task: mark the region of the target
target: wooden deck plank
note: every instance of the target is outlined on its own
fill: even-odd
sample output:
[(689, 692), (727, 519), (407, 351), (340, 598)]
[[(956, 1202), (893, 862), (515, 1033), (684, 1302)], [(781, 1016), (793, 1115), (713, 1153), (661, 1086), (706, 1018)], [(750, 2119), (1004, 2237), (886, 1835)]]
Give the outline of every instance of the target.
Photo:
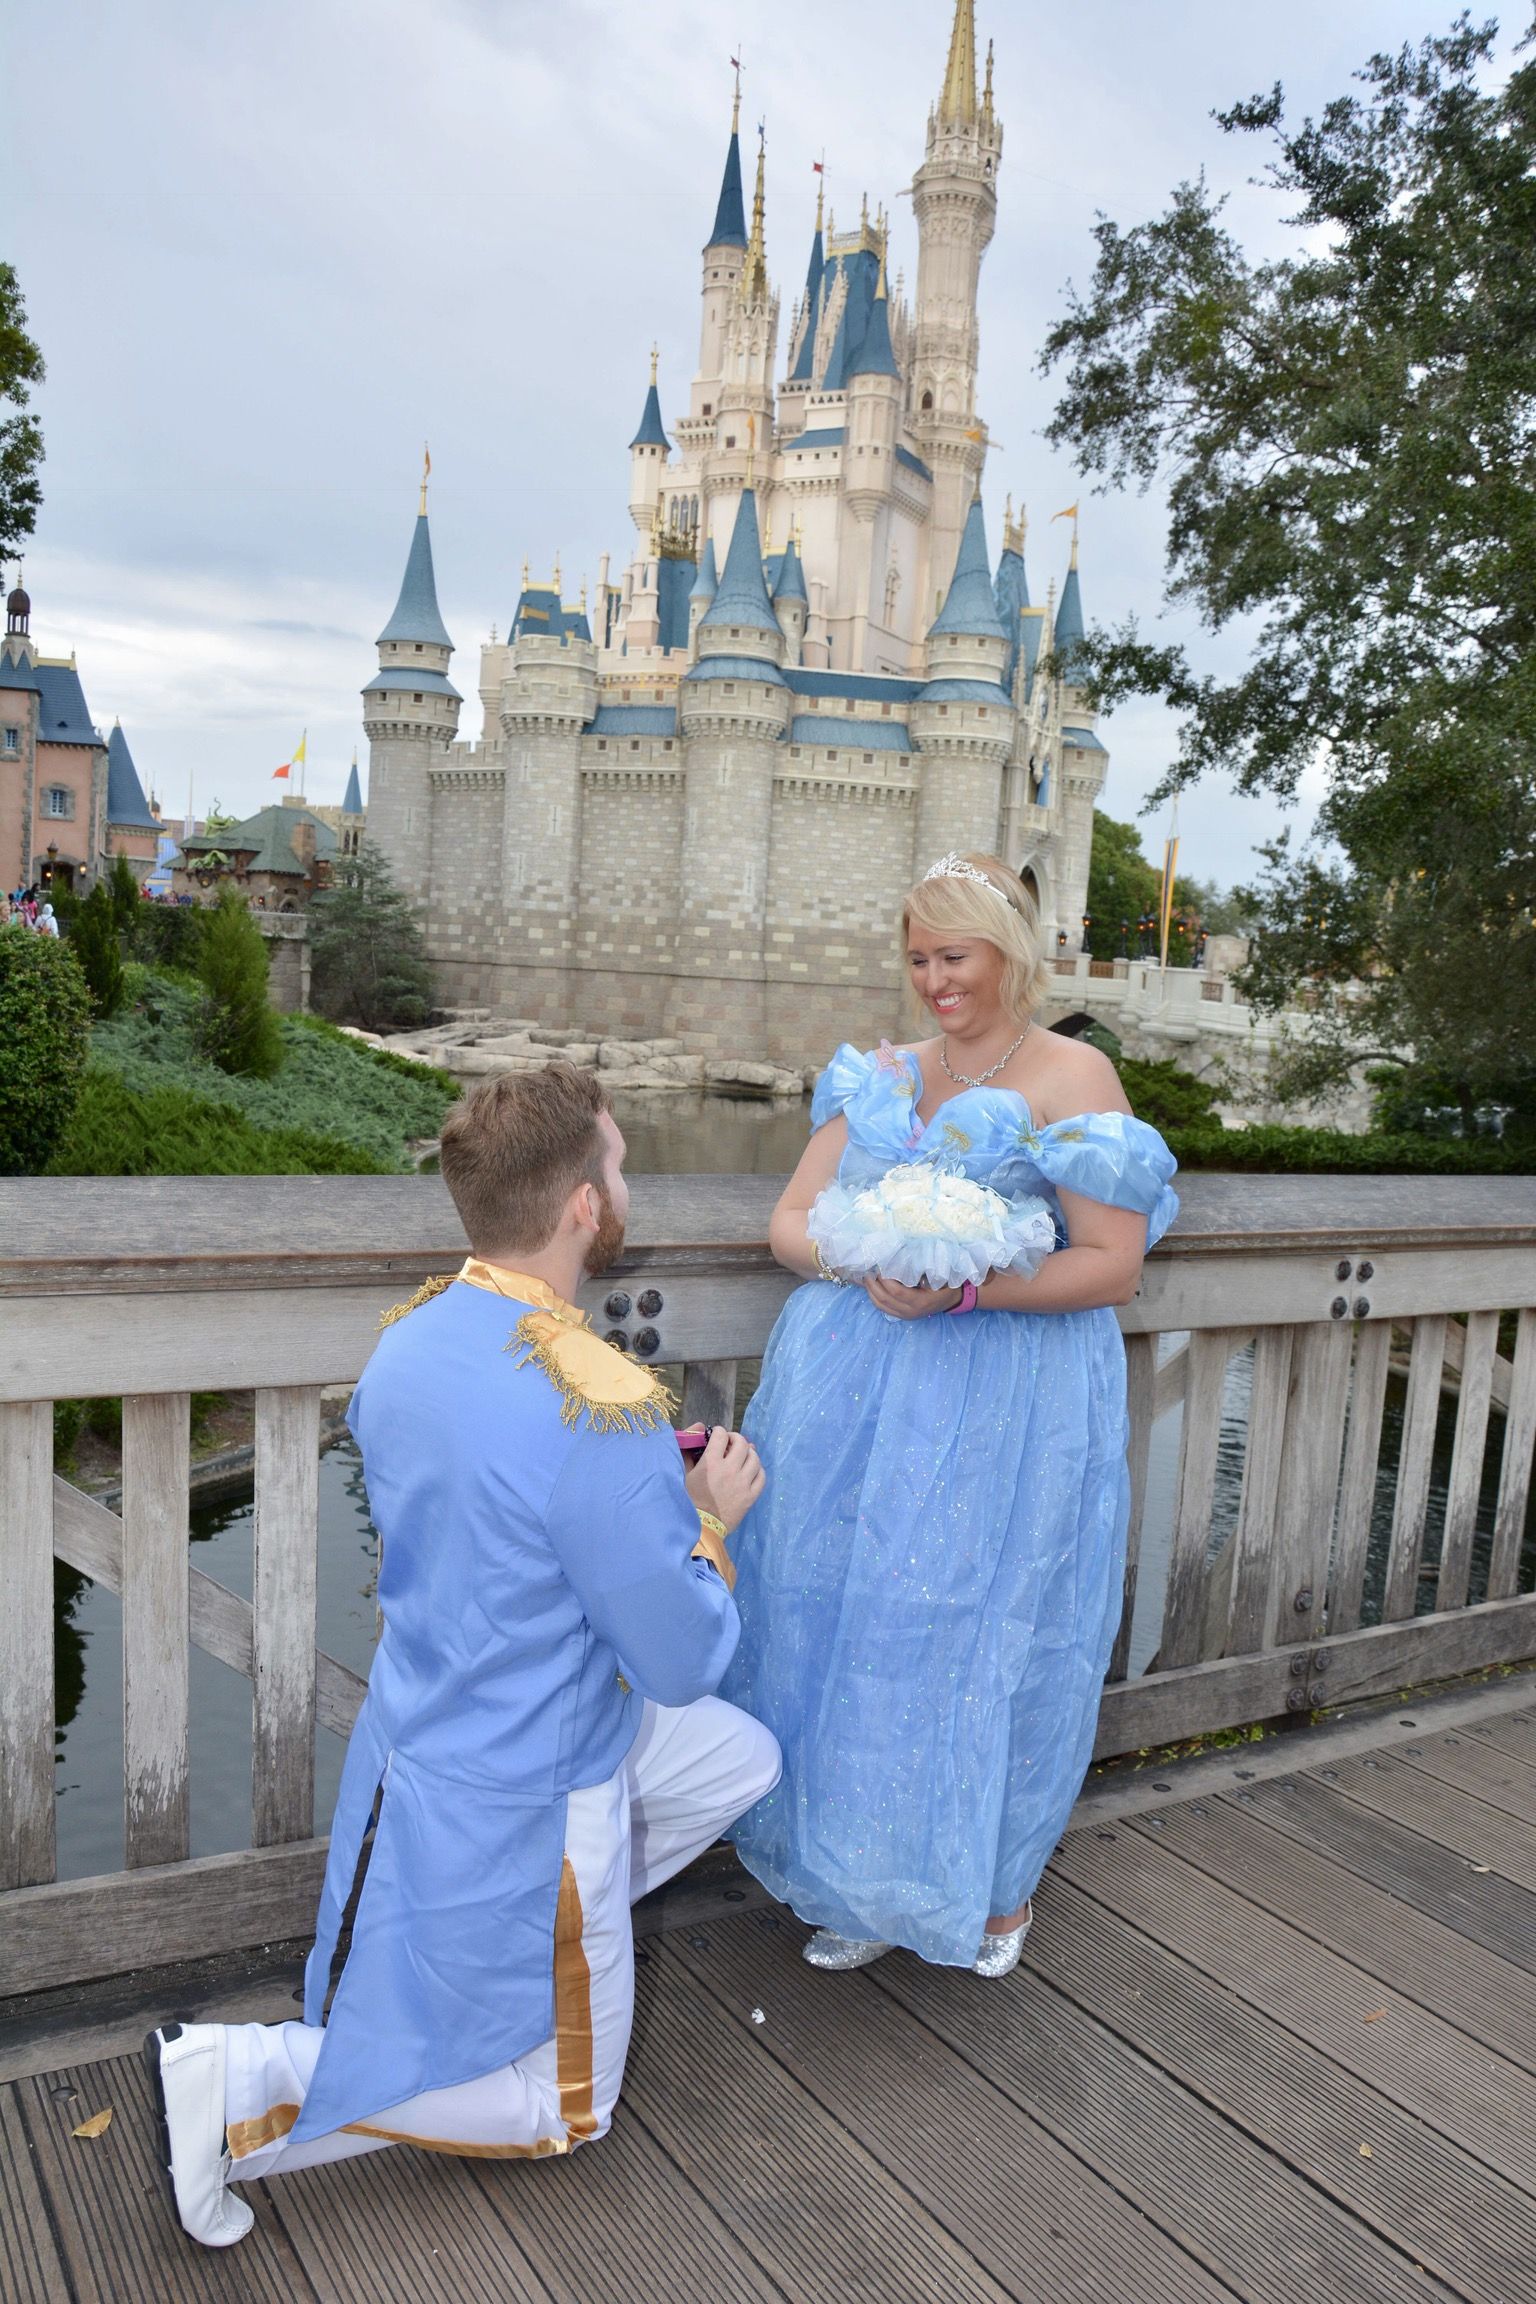
[(1507, 1752), (1453, 1733), (1447, 1733), (1397, 1748), (1403, 1762), (1456, 1787), (1526, 1823), (1536, 1825), (1536, 1770)]
[(531, 2270), (515, 2237), (515, 2226), (473, 2181), (470, 2162), (397, 2148), (320, 2168), (298, 2171), (245, 2189), (263, 2230), (282, 2233), (325, 2304), (462, 2304), (465, 2298), (485, 2299), (485, 2304), (548, 2304), (549, 2292)]
[(35, 2154), (12, 2086), (0, 2089), (0, 2294), (11, 2304), (71, 2304), (71, 2293), (53, 2234), (35, 2163)]
[[(1257, 1786), (1233, 1803), (1209, 1802), (1206, 1816), (1174, 1825), (1172, 1808), (1162, 1835), (1137, 1833), (1201, 1867), (1197, 1890), (1170, 1874), (1191, 1913), (1191, 1927), (1220, 1912), (1241, 1972), (1252, 1969), (1257, 1932), (1270, 1933), (1265, 1914), (1358, 1967), (1401, 2000), (1411, 2000), (1536, 2075), (1536, 1980), (1525, 1969), (1464, 1937), (1279, 1827), (1263, 1821), (1256, 1803), (1271, 1796), (1274, 1786)], [(1245, 1882), (1234, 1911), (1227, 1879)], [(1082, 1833), (1066, 1843), (1075, 1870)], [(1156, 1904), (1148, 1886), (1144, 1907), (1156, 1918)], [(1139, 1876), (1148, 1882), (1155, 1874), (1149, 1865)], [(1379, 2007), (1380, 1993), (1367, 2006)]]
[(1059, 1873), (1050, 1874), (1030, 1946), (1031, 1965), (1041, 1976), (1211, 2106), (1253, 2136), (1470, 2304), (1531, 2304), (1536, 2295), (1536, 2204), (1465, 2152), (1317, 2053), (1099, 1899), (1099, 1891), (1130, 1887), (1141, 1867), (1141, 1855), (1119, 1831), (1082, 1866), (1092, 1890)]
[[(1411, 1907), (1410, 1915), (1380, 1914), (1396, 1948), (1426, 1946), (1441, 1962), (1425, 1986), (1437, 2004), (1462, 2010), (1457, 2020), (1471, 2027), (1480, 2007), (1485, 2024), (1509, 2017), (1496, 2040), (1529, 2064), (1536, 2049), (1536, 1918), (1530, 1895), (1536, 1887), (1536, 1832), (1409, 1768), (1399, 1769), (1390, 1753), (1373, 1764), (1340, 1764), (1315, 1777), (1287, 1779), (1241, 1799), (1272, 1825), (1344, 1862), (1358, 1875)], [(1447, 1946), (1442, 1930), (1452, 1932), (1457, 1941)]]
[(473, 2162), (473, 2178), (491, 2195), (555, 2304), (619, 2304), (683, 2304), (686, 2299), (729, 2299), (731, 2304), (774, 2304), (784, 2293), (739, 2246), (706, 2195), (676, 2167), (622, 2099), (613, 2129), (600, 2145), (564, 2159), (523, 2166)]
[[(748, 2027), (722, 2020), (721, 2008), (658, 1943), (636, 1973), (637, 2051), (627, 2086), (628, 2109), (693, 2183), (705, 2188), (738, 2243), (793, 2304), (825, 2304), (830, 2296), (855, 2304), (1010, 2304), (1014, 2294), (972, 2261), (944, 2224), (892, 2179), (868, 2141), (870, 2120), (847, 2126), (828, 2113)], [(743, 2015), (750, 2007), (756, 1969), (742, 1960), (731, 1996)], [(910, 2026), (915, 2051), (923, 2036)]]
[[(1467, 2150), (1512, 2184), (1536, 2190), (1536, 2078), (1415, 2001), (1400, 1981), (1397, 1959), (1377, 1927), (1359, 1924), (1357, 1906), (1375, 1893), (1344, 1869), (1315, 1857), (1290, 1895), (1295, 1926), (1265, 1907), (1291, 1863), (1299, 1875), (1305, 1850), (1246, 1814), (1212, 1801), (1203, 1816), (1169, 1810), (1159, 1835), (1132, 1825), (1110, 1848), (1095, 1835), (1073, 1835), (1058, 1863), (1066, 1875), (1276, 2025)], [(1338, 1920), (1353, 1958), (1331, 1948), (1327, 1934)], [(1244, 1880), (1244, 1894), (1225, 1884), (1231, 1877)]]
[(1536, 1715), (1528, 1712), (1512, 1712), (1468, 1728), (1478, 1738), (1536, 1768)]
[[(1101, 2173), (1083, 2164), (866, 1975), (820, 1975), (799, 1957), (808, 1930), (771, 1912), (718, 1923), (667, 1942), (666, 1955), (712, 1994), (709, 2022), (751, 2029), (759, 2061), (783, 2073), (830, 2117), (861, 2136), (896, 2184), (922, 2202), (1009, 2296), (1051, 2304), (1102, 2304), (1106, 2294), (1190, 2304), (1231, 2293), (1160, 2227), (1123, 2199)], [(764, 2011), (763, 2026), (750, 2027), (754, 2006)]]
[[(14, 2092), (36, 2150), (36, 2163), (76, 2304), (257, 2304), (319, 2304), (323, 2293), (312, 2285), (281, 2231), (266, 2219), (234, 2250), (207, 2250), (184, 2236), (177, 2222), (158, 2168), (153, 2107), (139, 2058), (127, 2057), (14, 2085)], [(70, 2132), (88, 2116), (110, 2106), (113, 2124), (96, 2140), (76, 2140)]]
[(1006, 1988), (978, 1989), (973, 1977), (903, 1957), (880, 1962), (871, 1979), (933, 2030), (997, 2087), (1021, 2113), (1041, 2124), (1155, 2223), (1176, 2222), (1181, 2242), (1249, 2304), (1294, 2304), (1298, 2295), (1348, 2296), (1351, 2304), (1392, 2304), (1440, 2292), (1396, 2245), (1386, 2242), (1272, 2151), (1215, 2111), (1023, 1964)]
[(1320, 1769), (1316, 1779), (1368, 1809), (1419, 1832), (1433, 1845), (1470, 1864), (1486, 1864), (1525, 1889), (1536, 1889), (1536, 1827), (1465, 1793), (1414, 1767), (1401, 1767), (1395, 1752), (1385, 1751)]

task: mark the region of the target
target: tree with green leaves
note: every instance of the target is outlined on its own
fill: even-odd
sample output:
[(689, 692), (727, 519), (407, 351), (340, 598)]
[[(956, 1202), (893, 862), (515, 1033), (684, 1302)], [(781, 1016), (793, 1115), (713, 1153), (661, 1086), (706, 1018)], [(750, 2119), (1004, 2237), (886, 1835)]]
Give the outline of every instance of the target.
[(1099, 702), (1157, 693), (1182, 713), (1181, 748), (1155, 799), (1219, 770), (1244, 790), (1292, 797), (1309, 767), (1327, 776), (1314, 848), (1275, 843), (1250, 902), (1262, 928), (1249, 985), (1273, 1009), (1304, 998), (1312, 1016), (1295, 1077), (1315, 1091), (1361, 1052), (1453, 1083), (1460, 1100), (1536, 1092), (1536, 505), (1536, 65), (1529, 40), (1502, 81), (1495, 63), (1496, 26), (1460, 17), (1447, 35), (1368, 61), (1353, 92), (1293, 126), (1279, 86), (1218, 116), (1229, 135), (1270, 141), (1267, 184), (1290, 202), (1291, 252), (1264, 262), (1243, 253), (1203, 178), (1178, 187), (1164, 216), (1128, 229), (1101, 218), (1094, 280), (1049, 336), (1042, 361), (1066, 372), (1050, 435), (1107, 487), (1167, 485), (1169, 598), (1216, 632), (1242, 620), (1255, 634), (1244, 669), (1223, 679), (1134, 629), (1089, 636), (1083, 674)]
[(89, 1046), (90, 996), (78, 962), (67, 945), (17, 925), (0, 927), (0, 1175), (40, 1174), (66, 1133), (80, 1096)]
[(228, 881), (220, 888), (217, 901), (205, 911), (197, 965), (204, 995), (197, 1023), (201, 1051), (226, 1073), (270, 1079), (282, 1066), (285, 1051), (276, 1016), (267, 999), (268, 957), (264, 939), (236, 885)]
[(68, 928), (69, 943), (84, 976), (90, 994), (92, 1013), (101, 1021), (119, 1012), (125, 992), (119, 931), (113, 898), (106, 883), (99, 881), (76, 907)]
[(135, 928), (142, 902), (138, 880), (130, 859), (120, 852), (114, 859), (108, 881), (108, 886), (115, 923), (119, 930), (131, 939)]
[(366, 844), (357, 855), (333, 861), (331, 885), (316, 894), (309, 908), (312, 954), (311, 995), (316, 1011), (334, 1021), (352, 1023), (372, 1032), (407, 1029), (425, 1022), (431, 1007), (431, 984), (419, 911), (395, 882), (383, 854)]
[[(1086, 909), (1091, 923), (1086, 939), (1090, 956), (1103, 960), (1123, 956), (1122, 923), (1129, 924), (1129, 954), (1135, 954), (1137, 921), (1157, 914), (1162, 889), (1162, 870), (1145, 856), (1138, 827), (1094, 810)], [(1222, 902), (1214, 888), (1207, 889), (1197, 882), (1176, 877), (1174, 885), (1174, 925), (1170, 934), (1169, 965), (1186, 966), (1192, 962), (1195, 932), (1210, 925), (1205, 914)]]
[(45, 369), (39, 349), (27, 332), (25, 305), (13, 266), (0, 261), (0, 555), (13, 555), (32, 534), (42, 498), (38, 472), (44, 454), (41, 429), (35, 416), (28, 413), (31, 388), (43, 380)]

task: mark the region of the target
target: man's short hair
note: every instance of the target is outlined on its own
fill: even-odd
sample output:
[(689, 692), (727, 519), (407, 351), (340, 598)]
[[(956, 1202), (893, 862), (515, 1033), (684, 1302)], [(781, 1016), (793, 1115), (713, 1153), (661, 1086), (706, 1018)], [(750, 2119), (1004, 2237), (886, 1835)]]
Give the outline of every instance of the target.
[(598, 1118), (611, 1107), (597, 1075), (561, 1062), (539, 1072), (495, 1075), (456, 1105), (442, 1129), (440, 1167), (474, 1252), (491, 1257), (542, 1250), (553, 1238), (570, 1194), (584, 1181), (603, 1184), (604, 1145)]

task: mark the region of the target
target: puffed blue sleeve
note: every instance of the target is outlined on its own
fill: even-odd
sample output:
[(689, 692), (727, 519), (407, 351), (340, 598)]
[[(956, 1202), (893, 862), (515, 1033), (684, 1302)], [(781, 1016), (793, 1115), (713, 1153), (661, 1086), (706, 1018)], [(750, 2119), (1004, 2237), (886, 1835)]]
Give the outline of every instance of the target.
[(1155, 1245), (1178, 1214), (1179, 1201), (1169, 1185), (1178, 1163), (1157, 1131), (1148, 1124), (1121, 1112), (1086, 1114), (1047, 1125), (1029, 1139), (1029, 1156), (1034, 1167), (1050, 1184), (1113, 1207), (1136, 1210), (1147, 1216), (1147, 1247)]
[(813, 1097), (811, 1120), (812, 1129), (820, 1128), (844, 1111), (851, 1100), (867, 1083), (878, 1060), (871, 1054), (860, 1051), (850, 1043), (842, 1043), (819, 1078)]
[(550, 1541), (594, 1631), (613, 1648), (633, 1689), (659, 1704), (680, 1707), (714, 1691), (738, 1643), (739, 1621), (729, 1590), (711, 1565), (691, 1557), (700, 1535), (698, 1515), (685, 1489), (681, 1457), (671, 1430), (642, 1434), (579, 1432), (551, 1495), (545, 1522)]

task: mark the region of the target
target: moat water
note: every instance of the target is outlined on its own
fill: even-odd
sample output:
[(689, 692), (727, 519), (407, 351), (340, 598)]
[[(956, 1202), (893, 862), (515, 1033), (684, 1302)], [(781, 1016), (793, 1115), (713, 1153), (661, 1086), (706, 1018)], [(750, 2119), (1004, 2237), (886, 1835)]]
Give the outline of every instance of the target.
[[(58, 1877), (76, 1878), (119, 1869), (123, 1861), (122, 1787), (121, 1604), (116, 1596), (61, 1567), (57, 1571), (58, 1724), (57, 1728)], [(797, 1160), (808, 1130), (806, 1107), (650, 1096), (626, 1100), (619, 1111), (632, 1173), (786, 1173)], [(322, 1457), (319, 1480), (318, 1636), (320, 1647), (362, 1675), (369, 1668), (377, 1627), (375, 1588), (377, 1553), (358, 1453), (348, 1440)], [(249, 1682), (195, 1647), (190, 1669), (192, 1853), (203, 1856), (249, 1846), (252, 1736)], [(1161, 1586), (1177, 1484), (1181, 1411), (1161, 1417), (1153, 1435), (1131, 1670), (1144, 1670), (1157, 1651)], [(192, 1512), (193, 1563), (248, 1600), (253, 1577), (253, 1505), (249, 1498)], [(1235, 1526), (1240, 1497), (1251, 1378), (1251, 1347), (1228, 1364), (1211, 1545), (1213, 1555)], [(1386, 1568), (1405, 1388), (1396, 1376), (1389, 1383), (1367, 1574), (1364, 1621), (1375, 1622)], [(1419, 1595), (1419, 1611), (1432, 1607), (1454, 1426), (1454, 1401), (1443, 1401), (1434, 1459), (1429, 1532)], [(1472, 1573), (1472, 1601), (1485, 1590), (1504, 1423), (1494, 1417), (1484, 1472)], [(316, 1739), (316, 1830), (327, 1830), (340, 1774), (343, 1742), (323, 1729)], [(1532, 1509), (1522, 1583), (1528, 1586), (1536, 1547), (1536, 1510)]]

